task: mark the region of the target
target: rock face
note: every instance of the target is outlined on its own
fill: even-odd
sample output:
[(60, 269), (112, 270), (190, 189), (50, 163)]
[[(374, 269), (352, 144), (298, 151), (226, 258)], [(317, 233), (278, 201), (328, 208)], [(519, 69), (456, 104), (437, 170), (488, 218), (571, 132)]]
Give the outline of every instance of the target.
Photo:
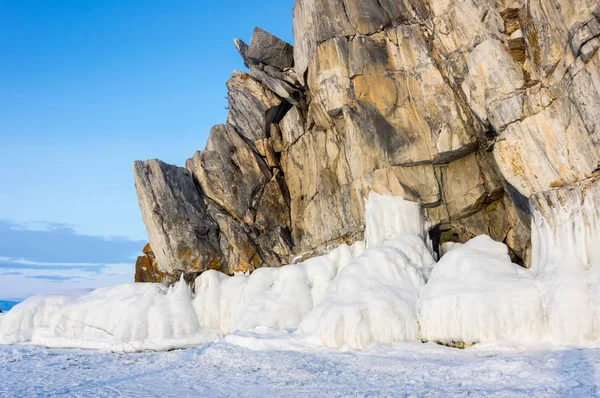
[(144, 162), (136, 161), (133, 166), (134, 178), (140, 206), (150, 242), (161, 272), (171, 275), (174, 282), (180, 273), (200, 273), (208, 269), (222, 269), (222, 255), (219, 245), (219, 231), (217, 223), (211, 218), (189, 171), (186, 169), (166, 164), (158, 160), (149, 160)]
[(364, 238), (364, 198), (372, 191), (404, 197), (422, 204), (433, 227), (431, 234), (435, 247), (446, 242), (463, 242), (482, 233), (509, 245), (513, 260), (528, 264), (530, 233), (529, 197), (550, 188), (577, 184), (593, 175), (600, 161), (600, 7), (595, 0), (480, 1), (466, 0), (341, 0), (297, 0), (293, 11), (294, 47), (257, 28), (249, 46), (238, 39), (234, 42), (250, 73), (235, 71), (228, 82), (229, 114), (226, 125), (214, 126), (206, 147), (186, 162), (188, 171), (154, 161), (136, 163), (134, 170), (142, 211), (160, 271), (174, 278), (178, 272), (201, 272), (210, 268), (229, 273), (251, 271), (262, 266), (278, 266), (300, 256), (315, 255), (336, 244)]

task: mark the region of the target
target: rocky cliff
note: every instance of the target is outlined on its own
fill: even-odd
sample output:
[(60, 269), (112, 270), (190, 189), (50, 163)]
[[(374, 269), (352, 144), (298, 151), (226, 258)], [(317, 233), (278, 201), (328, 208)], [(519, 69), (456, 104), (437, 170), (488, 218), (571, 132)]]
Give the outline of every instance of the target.
[(600, 9), (598, 0), (297, 0), (293, 11), (294, 47), (257, 28), (249, 45), (236, 38), (235, 44), (249, 72), (235, 71), (228, 82), (229, 115), (225, 124), (213, 127), (205, 149), (194, 154), (183, 169), (155, 160), (136, 162), (133, 168), (137, 192), (153, 255), (140, 262), (136, 279), (174, 282), (183, 272), (189, 279), (210, 268), (230, 273), (283, 265), (299, 257), (312, 256), (342, 242), (350, 243), (364, 238), (364, 199), (370, 191), (399, 196), (421, 203), (430, 222), (434, 247), (449, 241), (463, 242), (482, 233), (509, 245), (514, 261), (529, 264), (530, 228), (529, 198), (549, 188), (576, 185), (594, 175), (600, 156)]

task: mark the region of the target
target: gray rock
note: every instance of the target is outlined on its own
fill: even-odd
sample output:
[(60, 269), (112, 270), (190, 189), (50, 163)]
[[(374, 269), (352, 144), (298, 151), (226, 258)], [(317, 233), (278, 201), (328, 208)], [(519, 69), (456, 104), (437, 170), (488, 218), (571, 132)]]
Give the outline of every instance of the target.
[(293, 67), (294, 58), (293, 57), (293, 47), (289, 44), (273, 35), (257, 27), (254, 31), (250, 45), (247, 52), (247, 56), (251, 63), (261, 63), (279, 68), (280, 70)]
[(249, 233), (240, 222), (233, 219), (230, 214), (222, 210), (217, 206), (209, 204), (208, 211), (218, 224), (220, 231), (220, 247), (223, 254), (223, 272), (230, 274), (251, 272), (264, 265), (257, 245)]
[(256, 154), (245, 140), (229, 125), (217, 125), (212, 128), (205, 150), (196, 152), (193, 157), (186, 162), (186, 166), (202, 188), (204, 194), (224, 209), (239, 222), (243, 220), (246, 213), (251, 207), (255, 196), (259, 194), (271, 177), (269, 169), (262, 159)]
[[(183, 199), (156, 199), (160, 206), (145, 205), (145, 213), (172, 220), (179, 205), (170, 201), (199, 202), (197, 218), (210, 214), (219, 226), (208, 240), (225, 272), (247, 272), (263, 266), (278, 266), (301, 254), (305, 257), (325, 252), (330, 245), (354, 242), (364, 234), (364, 199), (371, 191), (403, 197), (422, 203), (438, 246), (446, 241), (462, 242), (481, 233), (508, 244), (514, 260), (527, 264), (529, 256), (530, 218), (528, 199), (555, 186), (576, 186), (594, 174), (600, 160), (600, 69), (598, 5), (594, 0), (495, 1), (491, 0), (297, 0), (293, 10), (294, 48), (265, 32), (257, 29), (249, 47), (240, 40), (234, 41), (251, 74), (235, 72), (227, 83), (229, 103), (228, 125), (215, 127), (205, 151), (197, 153), (187, 164), (202, 191), (197, 199), (183, 192)], [(147, 229), (188, 242), (181, 225), (158, 222), (149, 217)], [(145, 184), (141, 192), (169, 191), (158, 177)]]
[(259, 69), (257, 66), (251, 65), (249, 71), (250, 75), (269, 89), (287, 102), (294, 105), (302, 106), (303, 102), (303, 96), (302, 92), (285, 81), (285, 76), (281, 72), (270, 70), (270, 73)]
[(199, 273), (208, 269), (222, 270), (222, 254), (219, 246), (218, 226), (206, 211), (206, 207), (189, 171), (157, 160), (135, 161), (133, 168), (134, 179), (140, 207), (150, 243), (157, 261), (159, 270), (172, 276), (170, 281), (174, 282), (180, 273)]
[(228, 124), (237, 128), (238, 132), (248, 139), (252, 141), (268, 138), (271, 123), (276, 123), (284, 116), (290, 106), (287, 102), (283, 101), (276, 95), (251, 76), (239, 71), (235, 71), (227, 83), (229, 107)]
[(249, 47), (245, 42), (238, 38), (234, 38), (234, 44), (236, 48), (242, 59), (245, 66), (248, 67), (250, 66), (250, 63), (248, 59), (248, 55), (247, 55)]

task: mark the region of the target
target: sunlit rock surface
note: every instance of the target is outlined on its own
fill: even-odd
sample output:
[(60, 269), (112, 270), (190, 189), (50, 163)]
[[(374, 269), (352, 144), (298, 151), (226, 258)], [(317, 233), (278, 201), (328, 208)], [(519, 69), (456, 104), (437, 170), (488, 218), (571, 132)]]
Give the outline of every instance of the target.
[[(294, 48), (258, 28), (249, 46), (238, 39), (234, 41), (249, 71), (233, 73), (228, 83), (229, 114), (225, 125), (215, 127), (205, 149), (195, 154), (187, 165), (194, 178), (197, 194), (180, 194), (197, 209), (181, 222), (169, 222), (179, 211), (167, 203), (141, 206), (160, 271), (169, 274), (168, 281), (178, 280), (178, 272), (211, 269), (229, 273), (251, 271), (325, 253), (328, 247), (365, 239), (364, 199), (372, 192), (403, 197), (421, 204), (432, 227), (431, 238), (435, 252), (447, 242), (463, 243), (482, 233), (507, 245), (512, 262), (527, 265), (531, 262), (529, 197), (547, 189), (575, 185), (591, 177), (598, 166), (600, 138), (600, 52), (600, 8), (593, 0), (528, 2), (517, 0), (503, 2), (462, 0), (358, 1), (297, 0), (293, 12)], [(163, 184), (160, 172), (137, 184), (141, 202), (152, 202), (152, 192)], [(188, 225), (212, 225), (210, 234), (193, 237), (185, 233)], [(204, 250), (193, 252), (182, 263), (178, 251), (192, 243)]]

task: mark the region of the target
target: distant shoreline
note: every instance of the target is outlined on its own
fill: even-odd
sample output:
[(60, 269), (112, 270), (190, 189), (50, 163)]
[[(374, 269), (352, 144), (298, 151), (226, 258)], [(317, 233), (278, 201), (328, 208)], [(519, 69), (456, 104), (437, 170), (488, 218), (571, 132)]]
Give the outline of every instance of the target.
[(15, 306), (21, 302), (16, 301), (12, 301), (0, 300), (0, 311), (5, 312), (9, 311), (10, 310)]

